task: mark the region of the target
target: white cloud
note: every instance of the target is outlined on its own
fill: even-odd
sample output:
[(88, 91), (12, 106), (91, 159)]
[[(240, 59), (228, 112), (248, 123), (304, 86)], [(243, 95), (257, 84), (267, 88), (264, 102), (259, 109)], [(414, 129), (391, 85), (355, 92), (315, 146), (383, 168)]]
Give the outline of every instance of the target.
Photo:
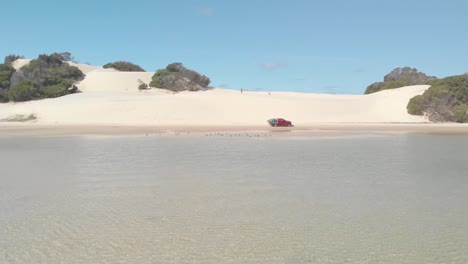
[(275, 63), (265, 63), (261, 64), (261, 68), (265, 70), (273, 70), (286, 67), (288, 66), (287, 63), (277, 62), (273, 62)]

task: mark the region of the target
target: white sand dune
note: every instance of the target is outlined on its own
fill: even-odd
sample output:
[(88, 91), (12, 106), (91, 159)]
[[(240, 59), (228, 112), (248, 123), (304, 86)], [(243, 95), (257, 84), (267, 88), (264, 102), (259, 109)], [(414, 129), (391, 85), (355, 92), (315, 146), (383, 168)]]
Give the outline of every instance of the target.
[(153, 76), (154, 72), (121, 72), (111, 69), (111, 71), (96, 70), (86, 74), (86, 78), (77, 85), (82, 92), (92, 92), (103, 91), (108, 92), (109, 96), (115, 92), (123, 91), (138, 92), (139, 79), (147, 84), (151, 81), (151, 77)]
[[(410, 98), (423, 93), (429, 86), (425, 85), (413, 86), (379, 92), (369, 95), (336, 95), (287, 92), (245, 92), (241, 94), (239, 90), (215, 89), (206, 91), (173, 93), (162, 89), (138, 91), (139, 80), (148, 83), (154, 73), (148, 72), (119, 72), (112, 69), (86, 65), (73, 65), (78, 67), (88, 76), (76, 86), (83, 92), (58, 98), (19, 103), (0, 104), (0, 120), (19, 114), (27, 115), (32, 114), (37, 116), (39, 124), (74, 124), (103, 125), (118, 124), (122, 125), (199, 126), (256, 126), (266, 124), (266, 120), (273, 117), (283, 117), (291, 120), (297, 126), (331, 122), (338, 123), (427, 122), (426, 118), (407, 114), (406, 107)], [(27, 64), (27, 60), (19, 60), (15, 62), (15, 68)]]
[[(95, 66), (86, 64), (81, 64), (73, 62), (67, 62), (69, 65), (77, 67), (85, 74), (87, 74), (92, 71), (117, 71), (113, 69), (105, 69), (99, 66)], [(13, 67), (17, 70), (21, 69), (23, 66), (28, 65), (31, 61), (31, 59), (17, 59), (12, 63)]]
[(32, 59), (19, 59), (15, 60), (12, 64), (12, 65), (16, 70), (18, 70), (24, 66), (29, 64), (31, 60)]
[(113, 69), (105, 69), (99, 66), (95, 66), (86, 64), (80, 64), (73, 62), (67, 62), (70, 66), (74, 66), (79, 68), (84, 74), (87, 74), (93, 71), (116, 71)]

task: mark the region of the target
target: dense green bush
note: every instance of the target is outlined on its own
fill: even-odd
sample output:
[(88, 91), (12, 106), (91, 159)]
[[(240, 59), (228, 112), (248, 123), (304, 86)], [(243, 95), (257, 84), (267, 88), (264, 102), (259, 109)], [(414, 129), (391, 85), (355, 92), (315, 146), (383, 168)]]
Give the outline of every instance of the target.
[(72, 82), (66, 79), (58, 77), (50, 77), (46, 79), (45, 79), (40, 90), (42, 98), (53, 98), (65, 95), (71, 93), (72, 93), (73, 86)]
[(58, 77), (48, 77), (50, 78), (46, 78), (42, 83), (43, 86), (62, 85), (61, 86), (67, 87), (67, 88), (72, 86), (72, 82), (66, 79)]
[(10, 85), (10, 79), (15, 70), (13, 67), (8, 64), (0, 64), (0, 89), (8, 89)]
[(407, 107), (409, 114), (419, 114), (426, 113), (431, 121), (445, 121), (468, 122), (467, 117), (468, 93), (468, 75), (460, 75), (458, 76), (453, 76), (438, 80), (433, 80), (428, 83), (432, 86), (427, 90), (425, 91), (423, 95), (412, 98)]
[(63, 96), (67, 94), (68, 94), (68, 92), (67, 87), (59, 84), (54, 84), (56, 85), (45, 86), (41, 88), (41, 96), (44, 98), (53, 98)]
[(10, 79), (15, 70), (10, 64), (0, 64), (0, 102), (6, 102), (8, 101), (7, 90), (9, 89), (10, 85)]
[(50, 67), (52, 68), (61, 66), (63, 64), (62, 57), (61, 55), (57, 53), (54, 53), (49, 55), (45, 54), (40, 54), (37, 60), (30, 61), (32, 62), (29, 64), (36, 62), (45, 64)]
[(9, 82), (9, 78), (10, 80), (11, 76), (15, 71), (15, 70), (11, 65), (7, 64), (0, 64), (0, 88), (8, 88), (10, 83)]
[(468, 122), (468, 104), (459, 104), (454, 107), (454, 121), (463, 123)]
[(145, 70), (141, 67), (138, 65), (134, 64), (130, 62), (124, 61), (116, 61), (118, 62), (108, 63), (103, 66), (103, 68), (113, 68), (119, 71), (140, 72), (145, 72)]
[(170, 72), (180, 72), (184, 70), (185, 70), (185, 68), (182, 63), (175, 62), (177, 63), (172, 63), (166, 66), (166, 70)]
[(19, 102), (32, 100), (35, 99), (39, 98), (39, 92), (37, 88), (37, 84), (33, 83), (32, 81), (26, 80), (12, 87), (8, 90), (7, 94), (9, 101)]
[(84, 75), (77, 67), (71, 66), (67, 62), (62, 62), (60, 53), (55, 53), (50, 55), (40, 55), (38, 59), (32, 61), (27, 65), (21, 68), (21, 71), (25, 78), (41, 84), (48, 78), (61, 78), (66, 79), (72, 81), (78, 81), (83, 79)]
[(175, 79), (175, 73), (174, 75), (171, 71), (164, 69), (160, 69), (155, 72), (156, 73), (152, 76), (152, 80), (149, 85), (151, 87), (160, 88), (164, 88), (163, 85), (165, 83), (163, 80), (168, 78)]
[(150, 87), (154, 87), (159, 88), (166, 89), (177, 92), (186, 90), (191, 91), (197, 91), (208, 87), (210, 80), (207, 76), (202, 75), (195, 71), (185, 68), (182, 63), (171, 63), (164, 69), (157, 70), (155, 74), (154, 74), (150, 83)]
[(56, 77), (65, 79), (77, 81), (83, 79), (84, 75), (77, 67), (67, 65), (65, 66), (50, 69), (50, 73), (49, 71), (45, 76), (47, 78), (56, 78)]
[(422, 115), (424, 114), (421, 107), (421, 102), (423, 98), (422, 95), (419, 95), (415, 97), (411, 98), (407, 106), (407, 110), (409, 114), (414, 115)]
[(83, 79), (84, 75), (77, 67), (71, 66), (62, 59), (72, 59), (71, 54), (67, 53), (54, 53), (50, 55), (41, 54), (37, 59), (33, 60), (27, 65), (15, 72), (11, 73), (12, 66), (8, 65), (0, 67), (0, 85), (5, 86), (4, 91), (0, 92), (0, 101), (24, 101), (42, 98), (52, 98), (76, 92), (77, 88), (73, 83)]
[(61, 55), (60, 56), (62, 61), (66, 61), (64, 62), (70, 61), (74, 61), (74, 58), (70, 52), (62, 52), (57, 54)]

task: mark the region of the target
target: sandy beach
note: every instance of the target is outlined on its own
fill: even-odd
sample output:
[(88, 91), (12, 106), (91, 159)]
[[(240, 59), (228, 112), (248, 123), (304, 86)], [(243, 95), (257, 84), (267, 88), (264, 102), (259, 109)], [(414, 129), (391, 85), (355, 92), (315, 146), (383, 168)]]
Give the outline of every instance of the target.
[[(243, 91), (215, 88), (206, 91), (174, 93), (163, 89), (138, 90), (139, 81), (147, 83), (151, 80), (152, 72), (121, 72), (96, 66), (71, 63), (86, 73), (86, 78), (77, 85), (81, 92), (63, 97), (19, 103), (0, 103), (0, 135), (61, 135), (84, 134), (138, 134), (172, 132), (257, 131), (392, 131), (443, 133), (468, 133), (468, 126), (457, 124), (430, 124), (425, 117), (408, 115), (406, 105), (411, 98), (424, 92), (430, 86), (424, 85), (410, 86), (367, 95), (319, 94), (289, 92)], [(272, 128), (267, 125), (266, 120), (275, 117), (281, 117), (293, 121), (294, 128)], [(6, 122), (6, 120), (19, 116), (31, 116), (35, 119), (27, 122)], [(29, 63), (25, 58), (15, 61), (14, 67), (19, 68)]]
[(209, 135), (215, 133), (218, 135), (230, 135), (239, 133), (243, 133), (253, 135), (261, 134), (274, 135), (280, 137), (313, 137), (331, 135), (352, 135), (358, 133), (420, 133), (443, 134), (468, 134), (468, 125), (464, 124), (433, 124), (429, 123), (415, 124), (355, 123), (323, 123), (312, 125), (297, 127), (272, 128), (267, 125), (263, 126), (143, 126), (121, 125), (51, 125), (29, 124), (19, 124), (5, 123), (0, 126), (0, 137), (31, 137), (66, 136), (93, 135), (138, 135), (142, 136), (155, 135), (194, 135), (198, 134)]

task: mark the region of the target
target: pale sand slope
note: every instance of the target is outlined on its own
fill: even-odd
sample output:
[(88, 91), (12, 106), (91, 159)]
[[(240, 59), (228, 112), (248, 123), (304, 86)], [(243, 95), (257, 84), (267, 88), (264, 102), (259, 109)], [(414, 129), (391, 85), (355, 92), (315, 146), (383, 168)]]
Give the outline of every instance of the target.
[(31, 60), (32, 59), (19, 59), (15, 60), (12, 64), (12, 65), (16, 70), (18, 70), (24, 66), (29, 64)]
[[(154, 89), (142, 92), (138, 91), (138, 80), (148, 83), (154, 73), (136, 72), (121, 72), (88, 65), (77, 65), (88, 75), (78, 86), (82, 93), (57, 98), (21, 103), (0, 104), (0, 120), (18, 114), (28, 115), (33, 113), (38, 117), (37, 124), (74, 124), (105, 125), (118, 124), (122, 125), (199, 126), (230, 126), (234, 125), (253, 126), (264, 125), (266, 120), (273, 117), (283, 117), (292, 121), (297, 126), (304, 126), (319, 123), (343, 123), (428, 122), (425, 118), (407, 114), (406, 107), (410, 98), (423, 93), (429, 86), (424, 85), (407, 87), (384, 91), (369, 95), (337, 95), (284, 92), (244, 92), (222, 89), (216, 89), (200, 92), (184, 92), (175, 94), (162, 89)], [(16, 63), (28, 64), (21, 60)]]
[[(74, 63), (75, 62), (67, 62), (69, 65), (77, 67), (85, 74), (88, 74), (89, 72), (98, 70), (105, 71), (116, 71), (113, 69), (105, 69), (99, 66), (95, 66), (91, 65)], [(24, 66), (29, 64), (31, 60), (32, 59), (18, 59), (12, 63), (12, 66), (17, 70), (21, 69)]]

